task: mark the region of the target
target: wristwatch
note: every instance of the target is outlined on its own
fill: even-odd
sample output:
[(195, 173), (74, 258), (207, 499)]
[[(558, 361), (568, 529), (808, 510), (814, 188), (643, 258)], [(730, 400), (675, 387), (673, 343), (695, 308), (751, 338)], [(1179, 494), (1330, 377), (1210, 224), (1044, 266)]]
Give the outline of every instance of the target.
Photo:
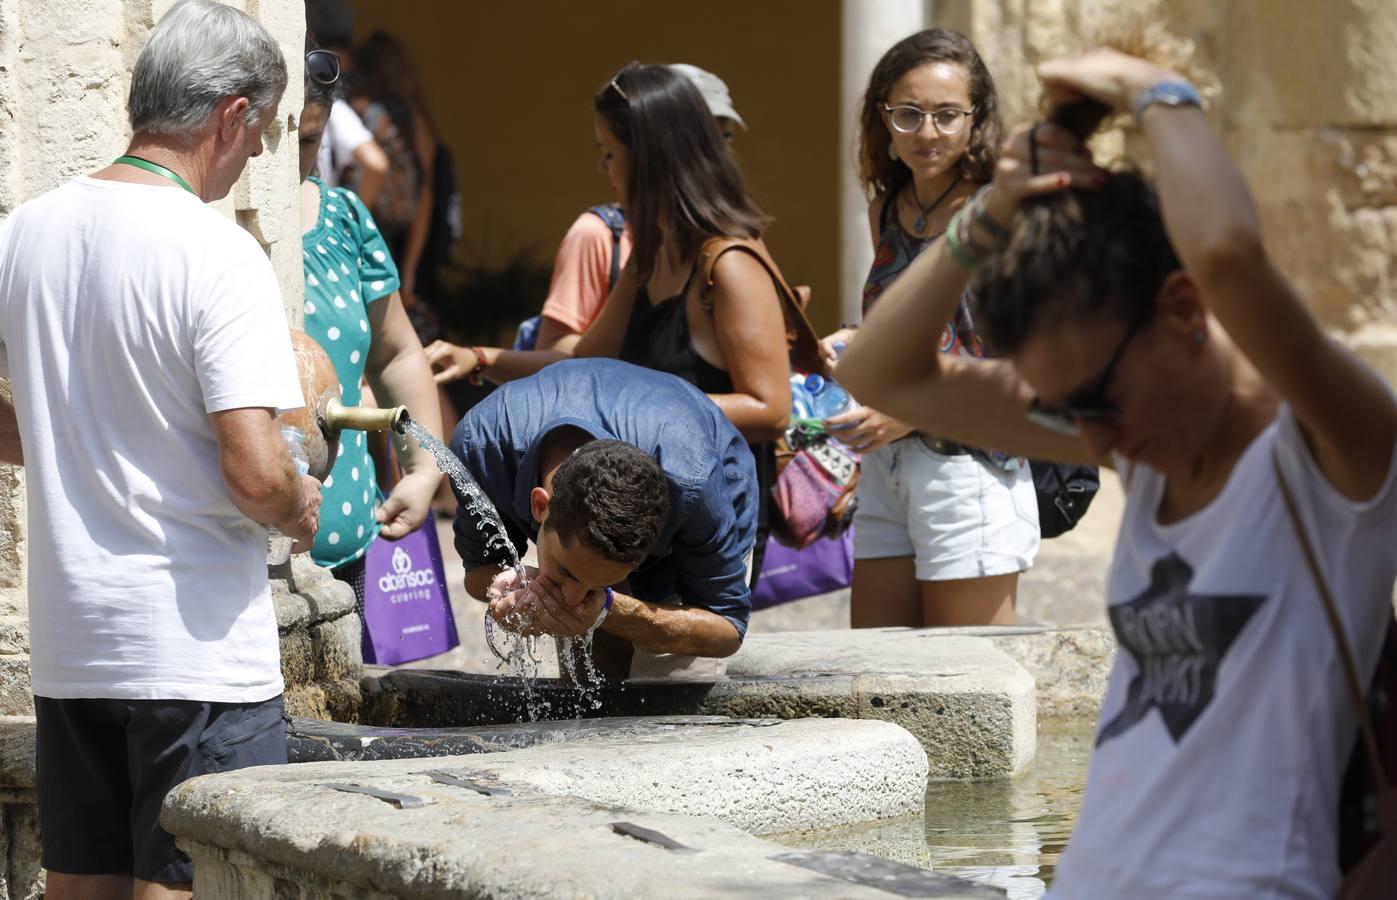
[(1172, 107), (1191, 106), (1201, 108), (1202, 100), (1197, 90), (1188, 81), (1178, 80), (1162, 81), (1148, 89), (1137, 98), (1134, 108), (1134, 115), (1137, 127), (1142, 124), (1142, 116), (1149, 106), (1157, 104)]

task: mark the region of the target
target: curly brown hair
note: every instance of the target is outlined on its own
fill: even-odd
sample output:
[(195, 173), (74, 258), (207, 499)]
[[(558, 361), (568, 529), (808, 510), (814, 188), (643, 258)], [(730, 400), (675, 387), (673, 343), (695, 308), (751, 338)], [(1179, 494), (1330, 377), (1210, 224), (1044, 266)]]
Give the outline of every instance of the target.
[(965, 35), (949, 29), (931, 28), (912, 35), (898, 42), (883, 55), (872, 72), (861, 109), (859, 147), (860, 181), (869, 198), (896, 191), (910, 180), (912, 174), (905, 164), (890, 157), (891, 136), (883, 119), (882, 105), (887, 101), (896, 82), (908, 72), (924, 65), (941, 62), (962, 65), (970, 75), (970, 98), (974, 113), (971, 135), (966, 151), (959, 164), (964, 178), (979, 184), (988, 183), (992, 177), (1002, 135), (1002, 124), (994, 81), (977, 50)]

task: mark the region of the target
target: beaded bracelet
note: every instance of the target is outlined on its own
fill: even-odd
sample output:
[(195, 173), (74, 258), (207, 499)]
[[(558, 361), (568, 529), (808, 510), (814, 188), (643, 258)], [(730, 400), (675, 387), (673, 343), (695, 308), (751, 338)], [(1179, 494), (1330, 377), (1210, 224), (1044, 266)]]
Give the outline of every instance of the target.
[(976, 194), (969, 205), (973, 211), (973, 223), (978, 226), (989, 235), (995, 244), (1001, 247), (1008, 243), (1010, 235), (1008, 228), (994, 219), (985, 208), (983, 192)]
[(964, 207), (955, 213), (949, 222), (945, 231), (945, 236), (948, 248), (952, 257), (962, 268), (972, 271), (978, 266), (979, 260), (969, 255), (963, 247), (961, 243), (960, 227), (963, 219)]

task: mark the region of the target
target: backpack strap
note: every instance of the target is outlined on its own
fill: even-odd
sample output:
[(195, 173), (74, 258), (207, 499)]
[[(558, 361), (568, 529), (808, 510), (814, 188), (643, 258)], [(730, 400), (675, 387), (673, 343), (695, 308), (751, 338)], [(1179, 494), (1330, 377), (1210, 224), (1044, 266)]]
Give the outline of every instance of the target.
[(618, 280), (621, 266), (620, 257), (620, 243), (625, 227), (625, 218), (619, 204), (612, 203), (590, 207), (588, 211), (602, 219), (612, 234), (612, 250), (608, 286), (608, 293), (612, 290)]
[(744, 252), (757, 260), (767, 271), (777, 289), (781, 302), (786, 328), (789, 359), (791, 368), (799, 372), (820, 374), (826, 377), (831, 375), (830, 367), (821, 351), (819, 337), (806, 315), (801, 297), (789, 286), (761, 240), (738, 238), (711, 238), (702, 245), (698, 265), (702, 273), (701, 295), (706, 305), (711, 307), (711, 294), (716, 282), (715, 267), (721, 256), (730, 251)]

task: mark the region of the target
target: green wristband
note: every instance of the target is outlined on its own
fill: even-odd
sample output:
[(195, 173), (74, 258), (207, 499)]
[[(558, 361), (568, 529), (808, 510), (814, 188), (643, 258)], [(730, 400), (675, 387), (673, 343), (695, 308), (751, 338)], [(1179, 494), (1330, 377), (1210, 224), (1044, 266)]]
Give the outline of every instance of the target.
[(957, 211), (952, 217), (947, 226), (945, 236), (948, 248), (953, 259), (964, 269), (972, 271), (977, 267), (979, 261), (967, 253), (961, 244), (958, 232), (963, 211), (963, 209)]

